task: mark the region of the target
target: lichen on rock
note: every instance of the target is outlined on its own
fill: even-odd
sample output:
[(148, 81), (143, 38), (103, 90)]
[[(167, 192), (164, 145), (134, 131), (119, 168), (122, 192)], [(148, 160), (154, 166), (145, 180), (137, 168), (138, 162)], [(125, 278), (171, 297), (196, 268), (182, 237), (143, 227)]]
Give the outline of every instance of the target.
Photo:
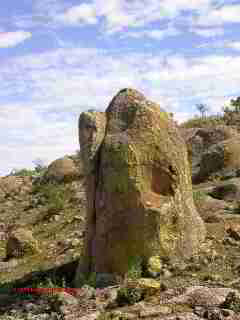
[[(205, 227), (193, 203), (191, 179), (186, 148), (185, 144), (172, 118), (157, 104), (148, 100), (139, 92), (133, 89), (123, 89), (115, 96), (109, 105), (105, 113), (82, 113), (80, 117), (79, 136), (85, 165), (89, 172), (88, 183), (88, 208), (87, 227), (84, 256), (77, 272), (76, 280), (79, 272), (105, 272), (123, 275), (127, 272), (129, 257), (136, 256), (141, 257), (145, 263), (153, 256), (168, 257), (173, 260), (188, 258), (197, 253), (200, 245), (205, 237)], [(89, 165), (93, 166), (90, 171)]]

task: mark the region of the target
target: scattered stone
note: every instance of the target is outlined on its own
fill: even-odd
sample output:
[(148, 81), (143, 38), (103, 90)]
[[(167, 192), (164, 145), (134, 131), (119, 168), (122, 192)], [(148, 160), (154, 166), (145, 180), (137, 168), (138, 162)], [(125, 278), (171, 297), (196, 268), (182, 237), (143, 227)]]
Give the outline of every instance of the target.
[(227, 296), (230, 292), (235, 292), (238, 296), (239, 294), (236, 290), (229, 288), (210, 288), (202, 286), (192, 286), (194, 287), (189, 287), (184, 294), (172, 299), (167, 302), (170, 303), (181, 303), (188, 304), (194, 306), (200, 305), (209, 306), (220, 306), (225, 300)]
[(235, 224), (231, 224), (231, 226), (226, 230), (228, 235), (230, 235), (228, 236), (237, 241), (239, 241), (240, 239), (240, 226), (239, 224), (233, 225)]
[(156, 306), (152, 307), (148, 307), (146, 310), (140, 311), (140, 313), (139, 314), (140, 318), (146, 318), (159, 316), (169, 314), (173, 311), (172, 310), (170, 307), (166, 306)]
[(6, 259), (13, 258), (13, 257), (18, 258), (22, 257), (26, 255), (40, 253), (40, 249), (38, 243), (36, 239), (35, 240), (31, 231), (24, 228), (17, 228), (12, 230), (8, 236), (6, 247)]
[(172, 273), (167, 269), (163, 269), (162, 271), (162, 275), (164, 278), (168, 278), (172, 277)]

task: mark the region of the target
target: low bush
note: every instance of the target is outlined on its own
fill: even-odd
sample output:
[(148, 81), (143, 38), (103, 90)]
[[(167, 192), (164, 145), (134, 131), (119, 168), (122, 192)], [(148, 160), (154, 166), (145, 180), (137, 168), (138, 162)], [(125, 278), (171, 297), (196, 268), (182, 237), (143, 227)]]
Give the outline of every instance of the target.
[(129, 260), (128, 267), (128, 271), (126, 275), (127, 278), (132, 279), (137, 279), (141, 277), (143, 272), (143, 262), (141, 258), (139, 257), (131, 257)]
[(119, 306), (122, 306), (130, 304), (131, 305), (140, 301), (143, 299), (143, 290), (139, 288), (135, 288), (123, 287), (118, 290), (117, 295), (116, 301)]
[(203, 200), (206, 195), (203, 191), (199, 190), (195, 191), (193, 191), (193, 198), (194, 202), (197, 202)]
[(53, 183), (49, 183), (45, 184), (38, 184), (33, 187), (33, 194), (38, 194), (44, 198), (48, 206), (48, 211), (50, 214), (54, 214), (64, 209), (64, 207), (67, 201), (71, 195), (70, 191), (63, 185), (61, 185)]
[(223, 116), (219, 115), (211, 115), (213, 116), (204, 117), (196, 116), (193, 118), (186, 121), (180, 125), (180, 127), (185, 128), (203, 128), (214, 127), (218, 125), (222, 125), (225, 124), (225, 121)]

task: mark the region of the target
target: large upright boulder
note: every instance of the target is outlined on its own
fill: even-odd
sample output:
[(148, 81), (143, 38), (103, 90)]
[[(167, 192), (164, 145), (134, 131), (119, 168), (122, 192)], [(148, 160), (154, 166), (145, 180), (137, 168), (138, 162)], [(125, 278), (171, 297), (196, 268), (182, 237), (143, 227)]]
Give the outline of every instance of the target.
[(205, 236), (205, 229), (204, 224), (197, 212), (193, 203), (191, 179), (185, 144), (172, 119), (159, 105), (148, 100), (138, 91), (131, 89), (123, 89), (112, 100), (105, 113), (81, 113), (79, 121), (79, 131), (81, 150), (86, 168), (89, 172), (88, 187), (88, 210), (84, 257), (80, 263), (76, 277), (82, 272), (113, 273), (124, 275), (128, 270), (129, 262), (136, 258), (140, 258), (146, 265), (152, 256), (168, 257), (174, 260), (188, 258), (197, 253), (199, 247)]

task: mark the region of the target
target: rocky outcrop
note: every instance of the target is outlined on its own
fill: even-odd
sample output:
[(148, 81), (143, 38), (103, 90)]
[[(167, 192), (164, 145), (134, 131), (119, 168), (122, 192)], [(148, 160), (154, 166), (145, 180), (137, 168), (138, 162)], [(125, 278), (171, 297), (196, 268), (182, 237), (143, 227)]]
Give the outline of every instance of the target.
[(138, 91), (130, 89), (123, 89), (112, 100), (105, 113), (90, 112), (80, 114), (79, 131), (81, 150), (85, 169), (88, 173), (88, 211), (84, 258), (80, 263), (76, 278), (76, 283), (80, 273), (92, 271), (124, 274), (128, 271), (130, 259), (138, 257), (145, 263), (153, 256), (168, 257), (173, 260), (187, 258), (196, 253), (205, 236), (205, 230), (203, 222), (197, 212), (193, 203), (191, 180), (185, 144), (174, 122), (160, 106), (148, 100)]
[[(194, 128), (186, 129), (182, 128), (181, 133), (187, 145), (189, 161), (192, 169), (192, 179), (195, 184), (195, 183), (205, 180), (211, 172), (218, 170), (217, 166), (219, 161), (215, 164), (215, 157), (213, 160), (211, 169), (209, 169), (207, 173), (203, 173), (204, 168), (206, 164), (203, 159), (207, 157), (208, 151), (212, 154), (214, 148), (215, 149), (217, 144), (222, 142), (226, 140), (238, 137), (238, 132), (234, 129), (225, 125), (220, 125), (215, 127), (209, 128)], [(209, 155), (207, 160), (209, 162)]]
[(240, 136), (238, 136), (233, 138), (223, 141), (213, 145), (209, 148), (202, 154), (199, 171), (197, 176), (195, 180), (196, 182), (200, 182), (204, 181), (212, 175), (216, 174), (223, 179), (236, 177), (240, 176)]

